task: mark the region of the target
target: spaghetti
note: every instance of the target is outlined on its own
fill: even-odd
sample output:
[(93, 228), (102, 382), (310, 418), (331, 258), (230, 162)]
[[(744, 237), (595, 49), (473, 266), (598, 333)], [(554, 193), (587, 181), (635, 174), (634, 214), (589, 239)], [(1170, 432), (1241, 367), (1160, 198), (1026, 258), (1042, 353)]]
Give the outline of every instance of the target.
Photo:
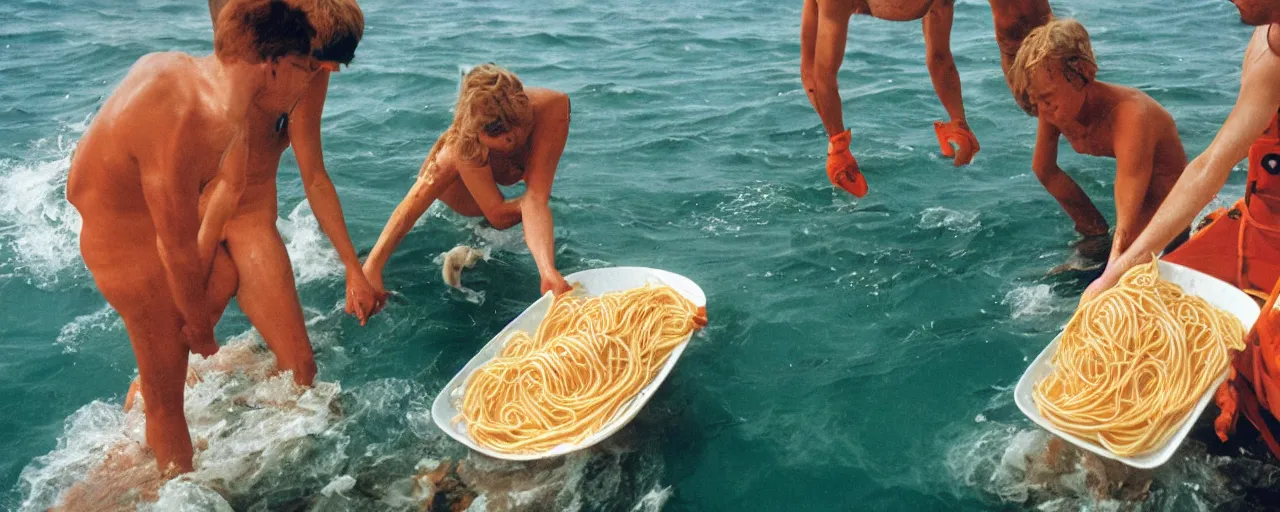
[(558, 296), (532, 336), (519, 330), (506, 341), (499, 355), (471, 374), (467, 380), (459, 419), (465, 420), (469, 436), (478, 444), (506, 453), (531, 453), (544, 451), (564, 443), (577, 444), (598, 431), (659, 373), (673, 349), (685, 341), (690, 332), (706, 324), (705, 312), (669, 286), (647, 286), (591, 297), (568, 293)]
[(1178, 285), (1161, 279), (1155, 258), (1150, 263), (1128, 270), (1117, 285), (1079, 308), (1067, 325), (1052, 360), (1055, 370), (1035, 385), (1033, 398), (1041, 414), (1057, 427), (1076, 436), (1094, 441), (1119, 456), (1141, 455), (1163, 444), (1172, 436), (1212, 383), (1230, 366), (1231, 350), (1243, 350), (1244, 329), (1239, 319), (1196, 296), (1185, 294)]

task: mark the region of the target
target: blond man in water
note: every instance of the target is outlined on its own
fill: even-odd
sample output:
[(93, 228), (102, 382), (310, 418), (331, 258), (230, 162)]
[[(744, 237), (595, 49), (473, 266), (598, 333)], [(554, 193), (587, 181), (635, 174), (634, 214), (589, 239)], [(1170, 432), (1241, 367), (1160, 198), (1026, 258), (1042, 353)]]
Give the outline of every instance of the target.
[[(234, 0), (221, 11), (215, 37), (215, 56), (199, 58), (179, 53), (157, 53), (141, 57), (98, 113), (79, 143), (71, 164), (66, 196), (84, 219), (80, 239), (83, 258), (102, 294), (123, 319), (137, 359), (146, 418), (146, 439), (163, 473), (170, 474), (192, 470), (192, 445), (182, 409), (189, 351), (207, 356), (219, 350), (212, 329), (232, 294), (275, 354), (280, 370), (292, 371), (296, 383), (310, 385), (316, 371), (287, 255), (277, 229), (275, 178), (279, 159), (294, 132), (288, 116), (314, 86), (314, 80), (323, 68), (332, 71), (351, 60), (363, 30), (363, 15), (352, 0)], [(318, 218), (324, 209), (342, 222), (335, 198), (316, 204)], [(360, 274), (353, 294), (372, 299), (376, 294)], [(304, 141), (315, 146), (298, 154), (318, 152), (318, 137)]]
[[(453, 122), (432, 147), (407, 195), (393, 213), (364, 264), (364, 272), (379, 290), (383, 290), (383, 270), (392, 253), (417, 220), (437, 198), (457, 213), (471, 217), (484, 217), (494, 228), (502, 230), (523, 223), (525, 238), (540, 275), (541, 291), (563, 292), (571, 288), (556, 267), (553, 222), (548, 202), (557, 167), (567, 139), (570, 119), (570, 103), (567, 94), (545, 88), (525, 87), (515, 74), (493, 64), (486, 64), (473, 69), (464, 76)], [(527, 190), (521, 195), (507, 199), (498, 187), (514, 185), (523, 180)]]
[(926, 51), (926, 63), (935, 91), (951, 119), (948, 123), (936, 122), (935, 129), (943, 155), (953, 157), (955, 166), (967, 165), (980, 148), (966, 122), (959, 75), (950, 49), (950, 40), (955, 0), (804, 0), (801, 22), (801, 81), (810, 101), (820, 118), (829, 140), (826, 170), (829, 179), (833, 184), (858, 197), (864, 196), (868, 191), (867, 182), (850, 150), (851, 132), (845, 126), (837, 76), (845, 54), (849, 23), (852, 15), (863, 14), (890, 21), (909, 21), (922, 19)]
[[(1078, 233), (1084, 237), (1068, 266), (1076, 267), (1118, 258), (1147, 224), (1180, 175), (1187, 161), (1173, 118), (1159, 103), (1140, 90), (1097, 80), (1098, 67), (1086, 29), (1073, 19), (1056, 19), (1031, 31), (1022, 43), (1008, 74), (1010, 86), (1019, 105), (1039, 121), (1032, 167), (1037, 178), (1071, 218)], [(1116, 230), (1108, 245), (1109, 225), (1084, 191), (1057, 164), (1059, 142), (1064, 136), (1077, 153), (1116, 159), (1115, 197)]]

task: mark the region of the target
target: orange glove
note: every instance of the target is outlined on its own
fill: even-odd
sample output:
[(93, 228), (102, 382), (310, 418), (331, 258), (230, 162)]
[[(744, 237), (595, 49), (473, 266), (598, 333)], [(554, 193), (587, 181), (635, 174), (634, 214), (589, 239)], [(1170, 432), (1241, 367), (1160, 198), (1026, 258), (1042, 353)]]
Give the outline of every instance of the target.
[(851, 131), (847, 130), (830, 138), (826, 168), (828, 177), (832, 184), (860, 198), (866, 195), (868, 191), (868, 185), (849, 149), (851, 138)]
[(1238, 392), (1234, 386), (1237, 376), (1234, 368), (1230, 368), (1229, 375), (1216, 392), (1215, 400), (1220, 409), (1220, 413), (1214, 422), (1216, 434), (1222, 442), (1226, 442), (1230, 434), (1234, 432), (1236, 423), (1238, 403)]
[[(958, 167), (969, 164), (980, 149), (979, 143), (964, 120), (956, 120), (948, 123), (938, 121), (934, 122), (935, 131), (941, 151), (944, 156), (954, 158), (954, 165)], [(956, 144), (956, 148), (951, 147), (952, 143)]]

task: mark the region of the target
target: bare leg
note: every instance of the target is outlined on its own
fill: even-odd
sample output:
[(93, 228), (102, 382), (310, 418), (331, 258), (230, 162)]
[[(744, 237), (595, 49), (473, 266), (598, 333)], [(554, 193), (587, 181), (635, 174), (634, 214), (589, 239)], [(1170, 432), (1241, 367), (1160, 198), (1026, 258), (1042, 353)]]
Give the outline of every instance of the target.
[(141, 390), (145, 401), (146, 441), (154, 453), (160, 470), (167, 475), (190, 471), (192, 467), (192, 446), (183, 409), (184, 382), (187, 375), (188, 348), (181, 332), (183, 321), (172, 296), (152, 234), (148, 233), (149, 222), (131, 223), (120, 218), (104, 225), (100, 219), (87, 218), (81, 233), (81, 252), (98, 288), (109, 303), (122, 317), (132, 345), (142, 381)]
[(181, 317), (175, 306), (169, 306), (170, 311), (150, 310), (140, 317), (132, 315), (123, 317), (138, 362), (146, 421), (146, 439), (156, 456), (158, 467), (167, 475), (192, 471), (193, 451), (183, 408), (184, 389), (187, 376), (187, 349), (181, 341)]
[(211, 308), (212, 324), (216, 326), (230, 301), (235, 295), (239, 286), (239, 274), (224, 242), (216, 249), (207, 291), (209, 299), (208, 303)]
[(230, 220), (226, 226), (227, 248), (239, 274), (238, 303), (276, 357), (280, 371), (292, 371), (296, 384), (307, 386), (312, 384), (316, 371), (313, 352), (309, 341), (290, 263), (284, 244), (274, 224), (274, 218), (262, 218), (240, 217)]
[[(216, 325), (238, 286), (238, 277), (236, 270), (224, 245), (220, 244), (215, 253), (208, 292), (210, 299), (208, 303), (212, 309), (211, 314), (212, 318), (211, 325)], [(127, 412), (132, 410), (136, 394), (140, 391), (142, 380), (141, 375), (132, 382), (126, 396), (123, 409)], [(200, 378), (193, 370), (188, 370), (186, 378), (186, 384), (189, 388), (199, 382)]]

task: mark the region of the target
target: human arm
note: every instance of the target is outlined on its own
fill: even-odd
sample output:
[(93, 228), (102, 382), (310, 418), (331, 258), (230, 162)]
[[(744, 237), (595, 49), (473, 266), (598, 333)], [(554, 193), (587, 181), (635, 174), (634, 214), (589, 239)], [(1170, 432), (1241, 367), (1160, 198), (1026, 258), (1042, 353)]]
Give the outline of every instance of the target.
[[(954, 157), (954, 166), (967, 165), (980, 148), (976, 138), (967, 125), (961, 90), (961, 82), (950, 47), (950, 43), (954, 12), (954, 0), (938, 0), (922, 20), (926, 50), (926, 63), (935, 92), (948, 113), (950, 119), (948, 123), (934, 123), (943, 155)], [(956, 149), (950, 147), (954, 142)]]
[(1045, 188), (1055, 199), (1072, 220), (1076, 231), (1086, 237), (1105, 235), (1109, 229), (1105, 218), (1075, 181), (1060, 168), (1057, 163), (1058, 148), (1061, 132), (1051, 123), (1041, 118), (1038, 122), (1037, 138), (1032, 165), (1033, 170), (1037, 178)]
[(1280, 108), (1280, 58), (1269, 52), (1249, 65), (1242, 74), (1241, 86), (1237, 101), (1220, 130), (1207, 148), (1188, 165), (1147, 226), (1127, 249), (1109, 265), (1102, 275), (1087, 288), (1081, 299), (1084, 303), (1105, 290), (1115, 285), (1127, 270), (1156, 254), (1186, 228), (1221, 189), (1234, 166), (1248, 155), (1248, 150), (1253, 141), (1264, 132), (1271, 119)]
[(571, 107), (568, 95), (557, 93), (543, 107), (536, 120), (536, 128), (532, 136), (531, 147), (526, 176), (527, 189), (520, 199), (526, 243), (536, 263), (541, 280), (541, 291), (545, 294), (549, 290), (558, 294), (570, 290), (569, 286), (555, 266), (555, 246), (553, 217), (549, 208), (549, 198), (557, 167), (567, 140), (571, 114)]
[(192, 165), (183, 158), (187, 134), (201, 132), (196, 128), (201, 121), (184, 106), (184, 102), (170, 92), (148, 92), (156, 97), (146, 103), (158, 106), (157, 111), (173, 112), (177, 120), (173, 126), (164, 126), (149, 119), (134, 128), (143, 142), (134, 153), (138, 161), (143, 196), (156, 233), (156, 245), (170, 291), (183, 321), (182, 332), (191, 351), (203, 355), (211, 355), (217, 351), (207, 299), (207, 280), (209, 268), (201, 260), (197, 238), (201, 224), (198, 211), (200, 175), (190, 172)]
[(487, 221), (496, 229), (504, 230), (522, 222), (521, 198), (506, 199), (500, 191), (494, 178), (492, 169), (489, 163), (478, 164), (464, 161), (456, 164), (458, 174)]
[(385, 305), (385, 294), (374, 289), (365, 276), (347, 230), (340, 202), (335, 187), (325, 169), (320, 131), (320, 122), (327, 93), (330, 71), (322, 69), (313, 79), (301, 98), (288, 128), (290, 139), (298, 164), (306, 196), (319, 225), (334, 246), (346, 270), (347, 292), (347, 312), (355, 315), (362, 325)]
[(207, 277), (211, 271), (214, 254), (218, 243), (222, 240), (225, 224), (234, 215), (245, 187), (247, 167), (250, 158), (247, 138), (243, 132), (236, 134), (224, 154), (198, 229), (197, 244), (201, 265)]
[(1114, 262), (1131, 243), (1137, 234), (1134, 227), (1145, 200), (1152, 175), (1156, 139), (1153, 126), (1165, 119), (1158, 117), (1161, 112), (1151, 112), (1148, 108), (1137, 105), (1123, 105), (1115, 111), (1116, 119), (1113, 129), (1116, 160), (1115, 196), (1116, 220), (1111, 252), (1107, 263)]
[(430, 159), (423, 163), (417, 179), (406, 196), (395, 209), (366, 260), (362, 271), (377, 290), (384, 291), (382, 272), (391, 255), (416, 222), (439, 196), (453, 183), (457, 180), (457, 173), (449, 166), (429, 166)]

